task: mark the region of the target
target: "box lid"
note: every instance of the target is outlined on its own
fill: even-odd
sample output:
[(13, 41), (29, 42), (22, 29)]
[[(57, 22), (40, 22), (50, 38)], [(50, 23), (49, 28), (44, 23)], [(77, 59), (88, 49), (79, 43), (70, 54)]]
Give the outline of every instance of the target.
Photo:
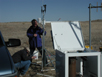
[(86, 48), (85, 47), (83, 39), (82, 31), (80, 25), (81, 24), (77, 21), (72, 21), (74, 22), (51, 22), (52, 32), (53, 42), (55, 51), (57, 49), (58, 50), (62, 50), (62, 53), (64, 51), (71, 52), (79, 50), (83, 50), (82, 51)]

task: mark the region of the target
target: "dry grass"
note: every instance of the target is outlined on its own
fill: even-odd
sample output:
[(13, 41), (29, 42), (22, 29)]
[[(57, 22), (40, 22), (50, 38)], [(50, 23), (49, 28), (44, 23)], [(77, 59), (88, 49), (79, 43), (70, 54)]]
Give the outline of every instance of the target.
[[(24, 45), (25, 47), (29, 47), (28, 40), (28, 36), (27, 38), (26, 33), (27, 29), (31, 26), (31, 23), (29, 22), (9, 22), (7, 23), (0, 23), (0, 30), (2, 33), (5, 41), (6, 41), (10, 38), (17, 38), (21, 40), (21, 46), (18, 47), (8, 48), (10, 52), (11, 56), (12, 55), (16, 52), (22, 49), (23, 49)], [(101, 31), (102, 27), (102, 20), (100, 21), (93, 21), (91, 27), (92, 40), (91, 42), (93, 43), (91, 43), (94, 50), (99, 51), (99, 47), (101, 47), (102, 45), (102, 29)], [(57, 75), (55, 73), (55, 71), (51, 71), (41, 72), (41, 68), (36, 66), (35, 68), (35, 66), (31, 66), (28, 71), (24, 77), (44, 77), (46, 76), (41, 76), (36, 74), (36, 73), (40, 73), (49, 75), (53, 76)], [(51, 32), (50, 34), (51, 30), (51, 24), (49, 23), (48, 22), (45, 26), (47, 34), (45, 37), (45, 47), (46, 49), (54, 54), (55, 54), (55, 50), (54, 52), (51, 36)], [(85, 45), (89, 45), (89, 22), (87, 21), (83, 21), (85, 22), (80, 22), (82, 30), (82, 32), (84, 39)], [(44, 67), (44, 69), (50, 69), (54, 67), (52, 67)], [(41, 60), (41, 55), (38, 56), (40, 57), (39, 60)], [(42, 26), (40, 23), (39, 25), (42, 27)]]

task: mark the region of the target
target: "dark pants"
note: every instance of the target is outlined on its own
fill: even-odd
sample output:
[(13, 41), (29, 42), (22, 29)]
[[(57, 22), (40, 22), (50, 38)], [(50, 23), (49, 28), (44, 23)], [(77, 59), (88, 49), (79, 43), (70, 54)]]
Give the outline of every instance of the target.
[[(43, 62), (43, 66), (45, 66), (48, 62), (47, 63), (47, 58), (45, 52), (45, 50), (43, 50), (43, 60), (42, 58)], [(33, 55), (33, 53), (35, 50), (35, 48), (30, 48), (30, 55)], [(42, 47), (37, 47), (37, 48), (39, 51), (42, 56)]]

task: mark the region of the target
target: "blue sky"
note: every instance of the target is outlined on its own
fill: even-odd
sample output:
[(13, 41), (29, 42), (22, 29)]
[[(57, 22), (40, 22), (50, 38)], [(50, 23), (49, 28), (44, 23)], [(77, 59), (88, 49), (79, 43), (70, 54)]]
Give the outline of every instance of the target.
[[(61, 21), (88, 21), (89, 19), (89, 11), (88, 7), (90, 2), (93, 6), (96, 6), (98, 1), (98, 4), (100, 7), (102, 0), (0, 0), (0, 22), (23, 22), (27, 21), (28, 22), (32, 20), (33, 19), (41, 18), (42, 17), (41, 10), (41, 6), (45, 4), (47, 5), (45, 16), (45, 20), (50, 21), (57, 21), (60, 17), (61, 19)], [(100, 8), (99, 7), (98, 12), (96, 12), (96, 8), (92, 9), (91, 10), (91, 19), (94, 20), (98, 19), (102, 19), (102, 12)]]

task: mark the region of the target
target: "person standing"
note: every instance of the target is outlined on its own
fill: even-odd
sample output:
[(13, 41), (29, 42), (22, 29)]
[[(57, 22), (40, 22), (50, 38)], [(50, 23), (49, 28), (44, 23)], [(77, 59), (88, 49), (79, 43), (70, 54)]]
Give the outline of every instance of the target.
[[(27, 35), (29, 39), (30, 50), (30, 54), (33, 55), (33, 51), (34, 52), (36, 48), (38, 49), (41, 55), (42, 55), (42, 44), (41, 35), (42, 35), (44, 30), (38, 26), (38, 24), (36, 20), (37, 19), (34, 19), (31, 21), (32, 25), (28, 28), (27, 33)], [(45, 49), (43, 52), (43, 63), (44, 61), (43, 65), (44, 67), (46, 63), (47, 65), (47, 59), (45, 53)], [(45, 30), (45, 34), (46, 36), (46, 32)]]

